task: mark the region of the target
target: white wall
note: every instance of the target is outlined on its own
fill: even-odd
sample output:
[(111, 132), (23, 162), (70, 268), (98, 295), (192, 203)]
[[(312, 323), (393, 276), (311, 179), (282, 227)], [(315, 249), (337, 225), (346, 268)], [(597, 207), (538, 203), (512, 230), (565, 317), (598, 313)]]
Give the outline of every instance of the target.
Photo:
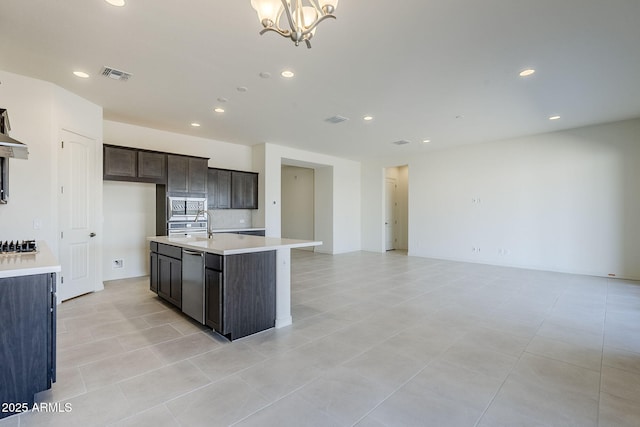
[[(8, 110), (11, 124), (11, 136), (27, 144), (29, 151), (29, 160), (10, 159), (10, 199), (8, 205), (0, 205), (0, 239), (4, 240), (43, 239), (57, 256), (59, 244), (58, 205), (58, 149), (63, 129), (88, 137), (96, 141), (97, 164), (101, 165), (102, 137), (102, 108), (50, 83), (6, 72), (0, 70), (0, 106)], [(96, 174), (96, 189), (99, 202), (97, 209), (101, 211), (102, 182)], [(99, 258), (101, 229), (97, 229), (96, 251)], [(34, 229), (34, 221), (41, 224), (41, 229)], [(96, 289), (102, 288), (102, 282), (95, 283)], [(100, 264), (96, 276), (100, 277)], [(101, 167), (95, 170), (101, 175)]]
[[(135, 277), (147, 275), (149, 271), (149, 252), (145, 243), (147, 237), (156, 234), (155, 223), (156, 219), (155, 212), (156, 188), (155, 184), (112, 181), (104, 181), (103, 189), (104, 199), (104, 230), (109, 230), (104, 234), (102, 263), (103, 273), (103, 280), (112, 280), (127, 277)], [(123, 260), (123, 268), (114, 268), (113, 261), (119, 259)]]
[[(104, 213), (105, 219), (104, 234), (110, 236), (109, 241), (105, 242), (105, 252), (102, 258), (102, 263), (106, 280), (140, 276), (148, 274), (148, 245), (145, 237), (157, 234), (151, 224), (155, 224), (155, 185), (151, 184), (123, 183), (105, 182), (104, 203)], [(249, 171), (253, 170), (251, 147), (185, 135), (112, 121), (104, 121), (104, 144), (109, 144), (204, 157), (209, 157), (208, 166)], [(125, 268), (120, 269), (112, 269), (112, 262), (116, 259), (123, 259)], [(123, 224), (131, 226), (131, 233), (122, 232)]]
[(255, 222), (263, 222), (269, 236), (281, 237), (281, 165), (299, 162), (299, 166), (315, 168), (315, 189), (316, 197), (315, 224), (316, 222), (315, 239), (323, 241), (323, 245), (316, 248), (316, 251), (330, 253), (340, 253), (360, 250), (360, 163), (353, 161), (272, 144), (254, 145), (254, 169), (258, 168), (261, 175), (260, 186), (264, 186), (265, 197), (260, 201), (260, 208), (254, 217)]
[[(621, 277), (640, 279), (640, 170), (637, 166), (640, 156), (640, 119), (587, 127), (560, 132), (431, 152), (424, 155), (405, 159), (411, 173), (409, 193), (409, 251), (411, 255), (604, 276), (611, 273)], [(363, 210), (369, 218), (363, 222), (363, 249), (380, 251), (382, 247), (382, 191), (383, 167), (399, 163), (399, 159), (366, 162), (363, 166)], [(480, 252), (472, 252), (473, 247), (480, 248)]]
[(305, 168), (282, 165), (281, 182), (282, 207), (281, 212), (281, 231), (282, 237), (288, 238), (310, 240), (314, 240), (314, 200), (315, 196), (314, 185), (314, 170), (310, 168)]

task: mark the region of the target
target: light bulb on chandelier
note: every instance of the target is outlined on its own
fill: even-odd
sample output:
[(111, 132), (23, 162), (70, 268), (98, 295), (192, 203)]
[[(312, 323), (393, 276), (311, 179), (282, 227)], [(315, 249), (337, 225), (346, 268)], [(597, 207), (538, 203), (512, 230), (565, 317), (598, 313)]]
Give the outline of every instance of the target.
[[(259, 20), (264, 28), (260, 33), (261, 35), (269, 31), (273, 31), (285, 37), (291, 38), (297, 47), (300, 42), (305, 42), (308, 48), (311, 48), (310, 39), (312, 38), (319, 23), (326, 19), (331, 18), (336, 19), (334, 13), (337, 6), (338, 0), (251, 0), (252, 7), (256, 10)], [(285, 14), (289, 25), (289, 29), (281, 28), (280, 21)], [(309, 5), (302, 5), (306, 3)]]

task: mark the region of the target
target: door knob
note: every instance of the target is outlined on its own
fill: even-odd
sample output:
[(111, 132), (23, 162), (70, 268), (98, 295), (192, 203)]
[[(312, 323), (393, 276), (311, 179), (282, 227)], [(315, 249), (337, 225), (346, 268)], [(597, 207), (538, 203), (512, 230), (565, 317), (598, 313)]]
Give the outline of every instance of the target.
[(89, 236), (91, 237), (95, 237), (96, 235), (96, 233), (95, 232), (91, 232)]

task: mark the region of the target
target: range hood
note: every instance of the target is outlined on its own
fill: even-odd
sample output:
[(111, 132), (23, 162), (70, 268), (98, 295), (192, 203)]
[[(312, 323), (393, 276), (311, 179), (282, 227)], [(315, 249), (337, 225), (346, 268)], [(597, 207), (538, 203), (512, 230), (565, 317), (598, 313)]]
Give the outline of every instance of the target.
[(28, 150), (27, 145), (10, 137), (9, 135), (10, 125), (7, 110), (0, 108), (0, 157), (6, 157), (22, 159), (28, 159)]

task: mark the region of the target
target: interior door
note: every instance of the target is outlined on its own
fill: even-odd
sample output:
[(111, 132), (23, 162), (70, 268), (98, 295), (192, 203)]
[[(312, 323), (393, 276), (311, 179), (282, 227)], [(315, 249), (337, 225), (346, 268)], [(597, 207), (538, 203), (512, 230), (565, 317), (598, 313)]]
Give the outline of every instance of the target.
[(96, 266), (95, 229), (97, 222), (97, 216), (95, 194), (98, 185), (95, 172), (96, 141), (67, 131), (62, 131), (62, 140), (59, 151), (59, 217), (60, 243), (61, 283), (57, 292), (61, 301), (97, 290)]
[(386, 178), (385, 183), (385, 250), (391, 250), (395, 249), (394, 243), (395, 241), (395, 231), (396, 217), (395, 213), (396, 209), (396, 183), (394, 178)]

